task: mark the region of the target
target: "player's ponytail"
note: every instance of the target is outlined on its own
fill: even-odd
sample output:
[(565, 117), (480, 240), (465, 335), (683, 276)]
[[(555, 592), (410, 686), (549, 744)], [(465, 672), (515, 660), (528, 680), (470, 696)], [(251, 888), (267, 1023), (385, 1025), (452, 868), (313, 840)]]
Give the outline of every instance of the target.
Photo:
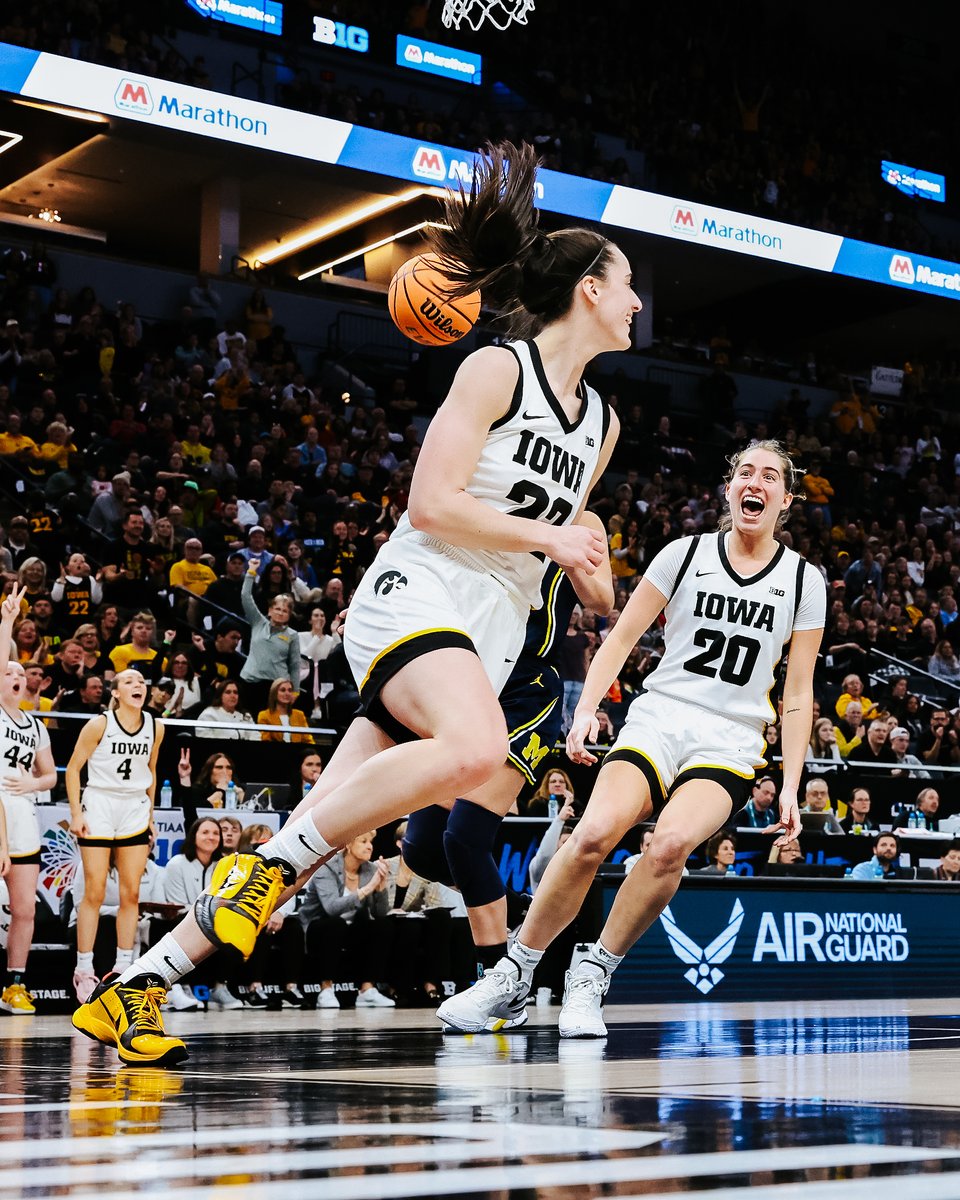
[(480, 289), (485, 306), (509, 317), (512, 331), (525, 337), (568, 312), (576, 285), (590, 273), (603, 279), (611, 259), (612, 243), (596, 231), (574, 228), (545, 234), (538, 229), (539, 214), (532, 201), (539, 159), (531, 145), (489, 144), (475, 161), (471, 191), (450, 192), (445, 202), (445, 227), (434, 227), (429, 234), (432, 253), (439, 259), (441, 272), (454, 283), (453, 296), (461, 296)]

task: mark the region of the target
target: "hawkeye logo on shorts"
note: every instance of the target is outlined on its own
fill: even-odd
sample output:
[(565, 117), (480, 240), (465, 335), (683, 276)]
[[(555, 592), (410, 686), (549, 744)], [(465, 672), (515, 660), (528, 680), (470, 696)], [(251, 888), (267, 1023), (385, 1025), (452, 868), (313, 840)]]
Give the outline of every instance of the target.
[(395, 590), (402, 590), (408, 586), (408, 579), (398, 571), (392, 570), (385, 573), (378, 578), (374, 585), (375, 594), (380, 595), (386, 595)]
[(679, 928), (668, 905), (659, 917), (672, 949), (681, 962), (689, 964), (689, 968), (684, 974), (684, 978), (705, 996), (724, 978), (724, 973), (718, 969), (717, 964), (725, 962), (732, 954), (744, 917), (744, 909), (738, 898), (734, 904), (728, 926), (710, 943), (703, 949)]

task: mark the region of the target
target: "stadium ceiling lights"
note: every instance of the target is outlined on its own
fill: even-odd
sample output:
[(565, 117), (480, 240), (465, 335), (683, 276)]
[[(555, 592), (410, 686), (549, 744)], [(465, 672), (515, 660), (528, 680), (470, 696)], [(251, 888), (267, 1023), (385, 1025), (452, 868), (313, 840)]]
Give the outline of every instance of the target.
[(425, 196), (445, 197), (446, 191), (439, 188), (422, 186), (409, 189), (398, 195), (387, 196), (349, 211), (340, 217), (309, 228), (302, 233), (274, 247), (252, 255), (255, 267), (268, 265), (356, 226), (364, 221)]
[(377, 240), (299, 275), (297, 279), (301, 282), (331, 269), (346, 262), (353, 260), (402, 238), (413, 234), (427, 228), (447, 228), (442, 223), (431, 221), (422, 221), (414, 225)]
[(12, 99), (14, 104), (47, 112), (90, 123), (101, 124), (109, 124), (109, 119), (102, 114), (80, 109), (49, 103), (17, 99)]
[[(107, 233), (102, 230), (69, 224), (59, 220), (54, 220), (49, 217), (43, 217), (41, 212), (26, 215), (0, 210), (0, 224), (16, 225), (35, 230), (39, 227), (48, 232), (104, 243), (107, 241)], [(48, 209), (48, 213), (57, 211)]]

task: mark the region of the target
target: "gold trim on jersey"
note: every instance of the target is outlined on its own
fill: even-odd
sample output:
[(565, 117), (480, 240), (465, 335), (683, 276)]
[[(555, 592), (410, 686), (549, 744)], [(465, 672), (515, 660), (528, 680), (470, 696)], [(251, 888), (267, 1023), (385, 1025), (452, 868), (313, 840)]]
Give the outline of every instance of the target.
[(551, 643), (556, 616), (557, 591), (563, 575), (563, 570), (557, 570), (549, 590), (546, 606), (548, 610), (546, 630), (544, 640), (536, 653), (536, 657), (542, 657)]
[(473, 642), (464, 630), (451, 627), (436, 627), (418, 630), (399, 639), (382, 650), (371, 662), (359, 687), (361, 695), (372, 674), (381, 661), (398, 648), (420, 637), (443, 633), (455, 633)]
[[(709, 769), (725, 771), (746, 780), (750, 780), (754, 779), (756, 775), (755, 769), (749, 773), (744, 773), (736, 770), (728, 765), (706, 762), (698, 762), (689, 764), (681, 768), (677, 773), (677, 778), (686, 771), (701, 769)], [(675, 780), (672, 786), (676, 786), (676, 780)]]
[[(663, 797), (667, 796), (668, 789), (664, 785), (663, 778), (656, 764), (649, 754), (637, 747), (625, 745), (618, 745), (614, 747), (617, 754), (624, 751), (629, 751), (636, 754), (645, 760), (653, 770), (661, 789), (661, 793)], [(614, 758), (614, 762), (622, 760)]]

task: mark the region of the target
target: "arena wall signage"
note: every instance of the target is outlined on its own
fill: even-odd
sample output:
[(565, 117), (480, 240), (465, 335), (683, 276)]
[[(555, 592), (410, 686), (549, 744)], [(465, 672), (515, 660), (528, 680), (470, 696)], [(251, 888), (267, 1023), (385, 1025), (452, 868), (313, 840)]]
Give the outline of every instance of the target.
[[(608, 1000), (619, 1003), (672, 1001), (796, 999), (837, 997), (928, 996), (953, 994), (954, 980), (945, 965), (955, 961), (960, 945), (955, 909), (960, 905), (960, 888), (954, 896), (903, 890), (880, 884), (860, 890), (841, 881), (834, 886), (787, 890), (773, 885), (741, 888), (733, 881), (723, 881), (718, 888), (684, 887), (624, 961), (613, 978)], [(935, 924), (930, 921), (931, 903), (950, 907)]]
[(263, 0), (263, 3), (248, 3), (244, 0), (186, 0), (187, 5), (201, 16), (243, 28), (278, 35), (282, 35), (283, 13), (283, 5), (277, 0)]
[(402, 35), (397, 35), (396, 65), (467, 83), (479, 85), (482, 80), (482, 59), (481, 55)]
[(350, 50), (360, 53), (368, 52), (370, 44), (369, 31), (363, 27), (351, 25), (323, 16), (314, 16), (313, 21), (313, 29), (312, 40), (322, 45)]
[(907, 195), (936, 202), (944, 203), (946, 198), (945, 189), (945, 176), (885, 160), (881, 161), (881, 178), (886, 183)]
[[(468, 152), (232, 96), (0, 43), (0, 91), (84, 109), (166, 128), (409, 181), (469, 182), (474, 159)], [(960, 264), (672, 197), (543, 169), (537, 183), (538, 204), (549, 211), (582, 220), (618, 226), (656, 236), (692, 241), (703, 246), (952, 299), (960, 299)]]

